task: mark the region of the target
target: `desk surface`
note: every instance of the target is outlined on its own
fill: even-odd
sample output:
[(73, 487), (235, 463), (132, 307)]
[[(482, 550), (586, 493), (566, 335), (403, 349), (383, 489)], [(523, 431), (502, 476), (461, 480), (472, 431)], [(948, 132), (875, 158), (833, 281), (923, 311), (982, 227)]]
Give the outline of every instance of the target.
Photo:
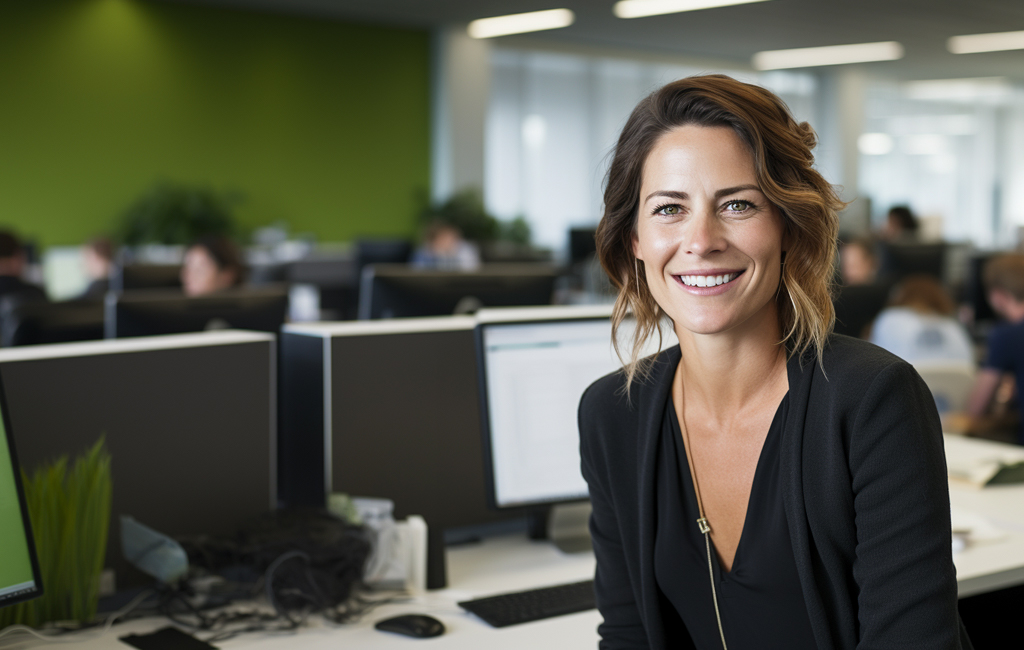
[[(508, 536), (447, 550), (450, 588), (424, 594), (409, 601), (381, 606), (368, 614), (359, 622), (341, 627), (319, 623), (317, 619), (295, 634), (249, 634), (216, 644), (222, 648), (291, 649), (299, 636), (306, 650), (336, 650), (340, 648), (393, 649), (419, 647), (458, 650), (544, 648), (593, 650), (597, 644), (596, 628), (601, 619), (595, 610), (496, 630), (457, 607), (458, 600), (586, 579), (593, 576), (594, 558), (592, 554), (565, 555), (547, 543), (527, 541), (523, 536)], [(1024, 583), (1024, 485), (994, 486), (979, 489), (951, 483), (950, 495), (953, 508), (983, 516), (1003, 535), (997, 540), (970, 544), (955, 556), (960, 597), (967, 596)], [(383, 618), (411, 612), (430, 614), (444, 622), (448, 633), (434, 639), (416, 640), (376, 631), (372, 624)], [(75, 647), (84, 650), (127, 649), (116, 637), (131, 633), (145, 633), (168, 624), (164, 619), (143, 619), (119, 625), (106, 634), (83, 633)], [(44, 645), (22, 633), (0, 639), (3, 648), (26, 648)], [(978, 449), (992, 443), (957, 438), (948, 448), (968, 445)]]
[[(981, 489), (955, 481), (950, 481), (950, 499), (953, 509), (982, 516), (1002, 535), (1001, 539), (968, 544), (966, 548), (954, 556), (960, 598), (1024, 583), (1024, 484), (989, 486)], [(998, 443), (947, 435), (946, 440), (947, 456), (957, 453), (999, 456), (1003, 450), (1015, 454), (1021, 451), (1020, 447)]]
[[(521, 535), (489, 539), (482, 543), (448, 549), (448, 563), (450, 588), (426, 593), (409, 601), (379, 606), (357, 623), (340, 626), (325, 624), (313, 616), (309, 625), (295, 633), (273, 634), (250, 633), (218, 643), (216, 647), (267, 650), (291, 650), (301, 638), (303, 650), (337, 650), (344, 648), (379, 650), (418, 648), (444, 648), (448, 650), (494, 650), (527, 648), (569, 650), (592, 650), (598, 646), (596, 628), (601, 619), (595, 610), (496, 630), (460, 608), (456, 602), (472, 598), (587, 579), (593, 576), (595, 561), (592, 553), (565, 555), (546, 542), (530, 542)], [(413, 639), (375, 630), (372, 625), (378, 620), (405, 613), (426, 613), (442, 621), (448, 630), (444, 635), (431, 639)], [(108, 633), (82, 632), (73, 647), (82, 650), (126, 649), (130, 647), (118, 641), (119, 636), (135, 633), (143, 634), (168, 625), (166, 619), (148, 618), (117, 625)], [(0, 639), (1, 648), (58, 647), (17, 632)]]

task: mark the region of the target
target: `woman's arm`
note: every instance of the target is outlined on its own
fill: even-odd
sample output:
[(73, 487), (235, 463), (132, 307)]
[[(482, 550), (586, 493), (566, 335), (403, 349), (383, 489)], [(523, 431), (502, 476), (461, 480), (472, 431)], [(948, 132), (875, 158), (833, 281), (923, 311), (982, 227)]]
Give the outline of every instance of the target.
[(883, 369), (868, 386), (851, 421), (849, 462), (851, 473), (857, 536), (853, 573), (858, 589), (859, 648), (948, 649), (961, 648), (957, 609), (957, 587), (952, 557), (948, 484), (940, 423), (931, 392), (909, 364), (896, 363)]
[[(611, 650), (649, 648), (649, 643), (630, 578), (620, 533), (619, 523), (612, 491), (610, 472), (604, 448), (599, 439), (601, 434), (597, 412), (600, 401), (593, 395), (594, 391), (592, 386), (582, 397), (578, 416), (581, 445), (581, 468), (588, 485), (592, 510), (590, 521), (590, 532), (597, 565), (595, 576), (595, 589), (598, 608), (604, 620), (597, 629), (602, 639), (599, 646), (602, 650)], [(627, 464), (619, 462), (619, 468)]]

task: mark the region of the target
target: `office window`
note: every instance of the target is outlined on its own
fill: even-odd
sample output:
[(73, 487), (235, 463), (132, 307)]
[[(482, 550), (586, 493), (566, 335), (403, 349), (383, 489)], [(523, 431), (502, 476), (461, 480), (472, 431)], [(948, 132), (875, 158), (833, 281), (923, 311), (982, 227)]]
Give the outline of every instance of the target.
[(771, 88), (785, 99), (798, 119), (813, 121), (816, 84), (812, 75), (784, 72), (761, 74), (701, 68), (651, 61), (495, 47), (492, 54), (491, 96), (487, 119), (485, 142), (485, 201), (490, 212), (502, 218), (525, 217), (531, 225), (536, 243), (564, 254), (569, 227), (595, 225), (602, 212), (602, 183), (615, 141), (631, 110), (642, 97), (669, 81), (693, 74), (720, 72)]
[(881, 226), (890, 205), (908, 204), (923, 218), (927, 234), (949, 240), (971, 242), (980, 248), (1013, 246), (1017, 241), (1017, 229), (1024, 224), (1024, 90), (997, 78), (909, 82), (875, 81), (868, 86), (865, 110), (864, 134), (860, 140), (860, 192), (871, 198), (874, 225)]

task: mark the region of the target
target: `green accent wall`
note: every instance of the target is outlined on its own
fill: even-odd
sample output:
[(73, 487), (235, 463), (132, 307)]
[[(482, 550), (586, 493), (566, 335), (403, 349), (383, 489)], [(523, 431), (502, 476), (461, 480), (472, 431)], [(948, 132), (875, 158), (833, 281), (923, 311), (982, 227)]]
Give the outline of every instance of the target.
[(0, 222), (45, 245), (75, 245), (98, 233), (110, 232), (123, 209), (158, 181), (197, 184), (242, 195), (238, 217), (245, 230), (284, 220), (293, 233), (312, 232), (322, 241), (343, 241), (361, 235), (413, 235), (416, 210), (429, 185), (429, 34), (425, 31), (368, 26), (322, 19), (142, 0), (21, 0), (0, 2)]

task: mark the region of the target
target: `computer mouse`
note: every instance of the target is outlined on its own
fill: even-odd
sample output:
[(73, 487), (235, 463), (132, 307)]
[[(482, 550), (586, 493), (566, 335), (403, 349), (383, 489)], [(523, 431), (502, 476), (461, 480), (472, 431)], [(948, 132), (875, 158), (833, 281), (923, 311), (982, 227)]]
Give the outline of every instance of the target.
[(417, 638), (427, 638), (439, 636), (445, 632), (445, 628), (442, 622), (430, 616), (421, 614), (407, 614), (378, 621), (375, 625), (375, 629)]

